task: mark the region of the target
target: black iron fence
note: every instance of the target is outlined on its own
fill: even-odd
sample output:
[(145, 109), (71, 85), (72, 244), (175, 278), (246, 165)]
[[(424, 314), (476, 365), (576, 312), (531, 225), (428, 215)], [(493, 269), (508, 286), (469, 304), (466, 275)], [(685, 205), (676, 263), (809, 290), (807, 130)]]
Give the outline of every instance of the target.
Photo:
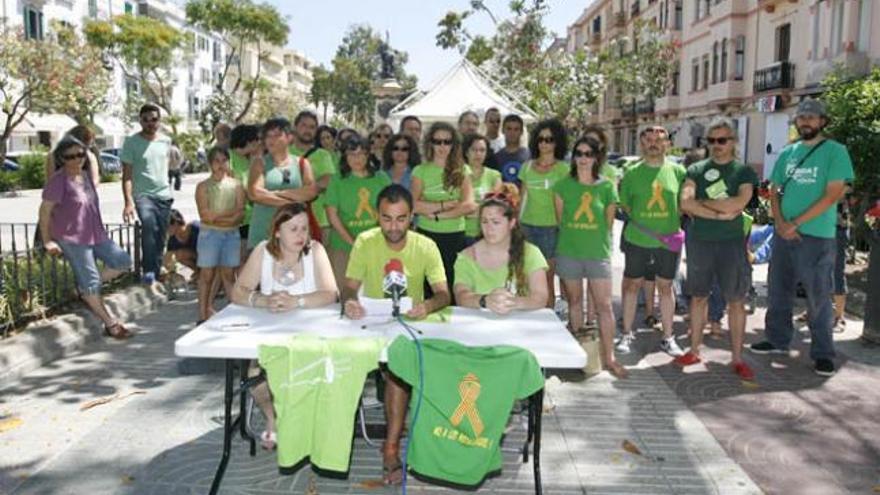
[[(0, 327), (4, 339), (15, 328), (32, 320), (63, 309), (79, 298), (72, 269), (65, 258), (47, 255), (40, 246), (35, 246), (37, 223), (0, 223)], [(110, 284), (105, 284), (105, 289), (129, 282), (140, 274), (141, 244), (139, 223), (129, 224), (105, 224), (109, 237), (125, 250), (133, 259), (133, 273), (120, 277)]]

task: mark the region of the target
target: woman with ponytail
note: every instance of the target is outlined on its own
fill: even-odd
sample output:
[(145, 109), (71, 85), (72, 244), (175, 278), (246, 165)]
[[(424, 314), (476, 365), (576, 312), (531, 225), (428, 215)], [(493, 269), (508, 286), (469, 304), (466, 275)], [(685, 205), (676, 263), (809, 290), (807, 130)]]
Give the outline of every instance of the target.
[(480, 231), (476, 243), (458, 254), (454, 267), (455, 275), (454, 289), (457, 305), (465, 307), (487, 309), (502, 316), (514, 310), (532, 310), (544, 307), (548, 296), (548, 290), (546, 273), (548, 266), (544, 257), (536, 246), (526, 241), (518, 220), (518, 190), (513, 184), (504, 183), (500, 192), (487, 194), (479, 208)]

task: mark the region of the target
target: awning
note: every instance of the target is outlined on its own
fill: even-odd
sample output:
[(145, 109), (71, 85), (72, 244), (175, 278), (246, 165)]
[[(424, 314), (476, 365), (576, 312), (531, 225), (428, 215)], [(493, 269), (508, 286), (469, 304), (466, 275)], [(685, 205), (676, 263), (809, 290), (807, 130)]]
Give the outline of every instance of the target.
[(22, 122), (14, 131), (14, 133), (30, 133), (43, 131), (44, 132), (58, 133), (63, 134), (73, 127), (77, 125), (76, 121), (67, 115), (61, 114), (50, 114), (28, 113)]

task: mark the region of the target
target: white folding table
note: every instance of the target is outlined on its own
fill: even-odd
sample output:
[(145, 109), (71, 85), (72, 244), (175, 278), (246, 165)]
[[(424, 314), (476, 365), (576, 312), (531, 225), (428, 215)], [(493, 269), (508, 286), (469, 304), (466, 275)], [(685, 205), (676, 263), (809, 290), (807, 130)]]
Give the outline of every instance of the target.
[[(247, 361), (257, 358), (259, 345), (285, 342), (293, 334), (311, 334), (329, 338), (360, 336), (368, 337), (385, 336), (391, 340), (406, 333), (399, 323), (391, 319), (369, 318), (356, 322), (341, 316), (339, 305), (317, 309), (299, 310), (281, 314), (231, 304), (202, 324), (175, 341), (175, 354), (182, 357), (224, 359), (226, 372), (225, 395), (224, 442), (222, 457), (209, 492), (214, 495), (220, 486), (229, 458), (233, 433), (238, 422), (242, 436), (249, 439), (251, 455), (255, 454), (255, 439), (246, 434), (244, 426), (244, 400), (240, 398), (240, 413), (236, 421), (232, 419), (234, 368), (236, 361), (242, 361), (240, 368), (240, 390), (244, 391), (250, 384), (247, 374)], [(586, 365), (586, 354), (561, 321), (548, 309), (526, 312), (518, 312), (502, 317), (488, 311), (454, 307), (450, 318), (443, 322), (430, 321), (408, 322), (411, 327), (420, 332), (419, 338), (441, 338), (472, 346), (513, 345), (532, 351), (542, 368), (581, 369)], [(530, 397), (527, 441), (522, 462), (528, 461), (528, 443), (533, 442), (533, 459), (536, 493), (541, 494), (539, 455), (543, 394), (543, 389)]]

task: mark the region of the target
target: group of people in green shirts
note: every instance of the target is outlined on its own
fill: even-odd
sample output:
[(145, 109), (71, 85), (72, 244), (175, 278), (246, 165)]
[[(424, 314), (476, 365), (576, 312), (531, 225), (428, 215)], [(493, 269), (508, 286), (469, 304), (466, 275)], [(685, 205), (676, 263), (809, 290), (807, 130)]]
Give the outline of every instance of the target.
[[(737, 126), (723, 117), (708, 125), (708, 158), (686, 169), (666, 157), (670, 137), (663, 127), (648, 126), (640, 133), (641, 159), (622, 173), (606, 163), (607, 141), (602, 129), (592, 129), (571, 144), (561, 123), (551, 118), (532, 127), (527, 159), (512, 181), (492, 166), (493, 140), (474, 132), (463, 135), (451, 123), (433, 122), (422, 139), (419, 119), (405, 119), (398, 135), (384, 127), (366, 139), (351, 129), (338, 131), (319, 125), (316, 115), (301, 111), (292, 126), (283, 118), (270, 119), (260, 128), (244, 125), (233, 129), (228, 154), (231, 178), (224, 176), (224, 153), (209, 154), (218, 167), (197, 193), (200, 214), (208, 223), (228, 230), (236, 223), (249, 258), (230, 291), (233, 302), (280, 311), (330, 304), (339, 292), (344, 314), (353, 320), (366, 316), (359, 297), (382, 298), (383, 267), (391, 258), (402, 261), (413, 305), (406, 316), (420, 320), (453, 303), (463, 307), (482, 308), (500, 315), (555, 305), (555, 275), (560, 277), (562, 294), (569, 306), (568, 328), (576, 334), (585, 324), (583, 305), (588, 297), (599, 322), (603, 366), (615, 376), (624, 378), (628, 371), (615, 360), (615, 351), (627, 352), (632, 341), (638, 293), (646, 279), (657, 280), (663, 336), (660, 347), (684, 367), (698, 363), (708, 293), (717, 283), (728, 303), (733, 370), (741, 379), (752, 380), (755, 375), (742, 358), (745, 318), (744, 301), (751, 283), (745, 243), (751, 223), (744, 211), (759, 180), (752, 169), (736, 159)], [(824, 214), (814, 202), (824, 189), (813, 184), (852, 178), (846, 149), (832, 142), (823, 157), (836, 163), (834, 174), (811, 170), (802, 163), (774, 168), (773, 182), (786, 191), (773, 209), (785, 241), (812, 235), (825, 238), (815, 225)], [(388, 432), (384, 451), (387, 482), (400, 480), (398, 447), (406, 410), (407, 388), (391, 376), (385, 392)], [(684, 353), (671, 334), (675, 304), (672, 283), (679, 273), (683, 215), (691, 219), (686, 236), (688, 281), (691, 297), (690, 351)], [(623, 279), (623, 331), (616, 341), (612, 294), (612, 236), (614, 221), (622, 212), (625, 222), (621, 245), (626, 258)], [(810, 326), (820, 332), (826, 308), (817, 298)], [(771, 344), (752, 345), (757, 353), (787, 348), (784, 333)], [(271, 402), (261, 404), (270, 419), (263, 443), (272, 444)], [(832, 351), (820, 338), (816, 371)], [(815, 118), (816, 108), (807, 107), (796, 119)], [(782, 154), (791, 162), (799, 148), (794, 145)], [(771, 264), (771, 287), (788, 286), (775, 280)], [(229, 179), (239, 185), (222, 186)], [(379, 132), (383, 149), (376, 147)]]

